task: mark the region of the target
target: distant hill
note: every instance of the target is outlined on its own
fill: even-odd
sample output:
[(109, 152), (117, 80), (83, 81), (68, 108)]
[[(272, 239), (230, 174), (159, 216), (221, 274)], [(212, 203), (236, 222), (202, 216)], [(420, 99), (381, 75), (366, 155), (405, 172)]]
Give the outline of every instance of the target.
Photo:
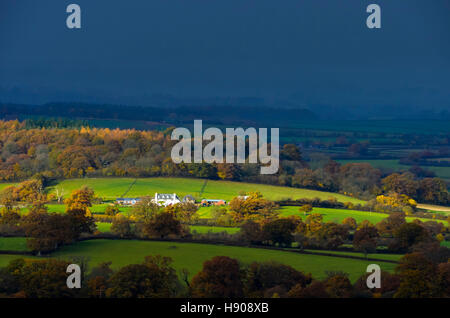
[(257, 126), (270, 124), (273, 128), (274, 123), (280, 123), (291, 120), (294, 118), (301, 118), (306, 120), (315, 119), (317, 116), (309, 110), (303, 109), (293, 109), (273, 108), (261, 106), (225, 106), (221, 105), (203, 106), (189, 105), (172, 108), (149, 107), (105, 104), (67, 103), (49, 103), (41, 105), (9, 104), (3, 102), (0, 106), (0, 113), (3, 119), (10, 119), (32, 117), (44, 117), (80, 119), (85, 119), (143, 121), (157, 122), (177, 125), (185, 123), (192, 123), (194, 119), (202, 119), (206, 124), (227, 125), (235, 125)]

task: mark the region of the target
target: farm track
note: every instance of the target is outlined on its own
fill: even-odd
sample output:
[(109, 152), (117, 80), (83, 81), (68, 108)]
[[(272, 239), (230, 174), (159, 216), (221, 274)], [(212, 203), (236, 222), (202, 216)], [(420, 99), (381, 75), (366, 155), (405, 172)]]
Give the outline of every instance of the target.
[(128, 194), (136, 183), (137, 181), (137, 177), (130, 185), (128, 188), (121, 196), (123, 199), (127, 194), (127, 192)]
[(205, 180), (200, 191), (199, 196), (201, 198), (206, 187), (208, 182), (208, 179), (205, 179)]

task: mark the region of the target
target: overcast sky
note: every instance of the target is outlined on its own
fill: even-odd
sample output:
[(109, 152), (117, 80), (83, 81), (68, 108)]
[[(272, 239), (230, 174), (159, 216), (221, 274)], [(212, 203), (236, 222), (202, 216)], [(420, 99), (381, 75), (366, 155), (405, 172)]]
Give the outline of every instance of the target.
[[(291, 100), (301, 105), (329, 104), (338, 105), (404, 105), (450, 108), (450, 0), (153, 0), (115, 1), (111, 0), (0, 0), (0, 100), (19, 102), (61, 100), (116, 101), (145, 104), (147, 96), (154, 94), (168, 94), (179, 97), (246, 96)], [(66, 26), (66, 6), (71, 3), (80, 4), (82, 11), (82, 30), (69, 30)], [(366, 27), (366, 6), (371, 3), (378, 3), (382, 9), (382, 30), (371, 30)]]

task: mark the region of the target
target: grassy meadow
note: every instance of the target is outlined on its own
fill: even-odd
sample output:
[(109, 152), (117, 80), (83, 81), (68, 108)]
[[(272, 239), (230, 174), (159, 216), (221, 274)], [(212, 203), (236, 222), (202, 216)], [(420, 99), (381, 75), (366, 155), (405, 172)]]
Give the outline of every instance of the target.
[(90, 178), (72, 179), (64, 180), (48, 188), (49, 193), (54, 193), (56, 188), (62, 189), (66, 195), (72, 191), (83, 186), (88, 186), (94, 189), (97, 196), (107, 200), (114, 200), (119, 197), (124, 196), (128, 197), (153, 196), (156, 192), (161, 193), (176, 193), (180, 197), (189, 194), (197, 198), (218, 199), (230, 200), (241, 192), (259, 191), (268, 199), (273, 200), (307, 198), (319, 198), (325, 200), (332, 197), (342, 202), (363, 203), (365, 202), (358, 199), (335, 193), (278, 186), (227, 181), (208, 180), (202, 194), (201, 191), (206, 181), (202, 179), (180, 178), (169, 178), (159, 177), (157, 178), (140, 178), (136, 179), (128, 178)]
[[(354, 281), (365, 272), (366, 268), (371, 262), (363, 260), (305, 254), (256, 248), (238, 247), (207, 244), (191, 243), (159, 242), (126, 240), (92, 240), (79, 242), (65, 247), (51, 255), (52, 258), (67, 259), (76, 256), (82, 256), (88, 259), (90, 268), (106, 261), (112, 261), (112, 268), (118, 269), (129, 264), (141, 263), (147, 255), (159, 255), (171, 257), (173, 261), (173, 266), (177, 271), (185, 268), (189, 270), (191, 277), (201, 270), (203, 262), (215, 256), (228, 256), (238, 259), (242, 262), (248, 264), (254, 261), (273, 261), (289, 265), (297, 269), (311, 274), (316, 278), (321, 279), (326, 277), (326, 271), (343, 271), (349, 273), (350, 279)], [(43, 259), (37, 257), (14, 255), (0, 255), (0, 267), (7, 265), (11, 260), (19, 258), (36, 259)], [(395, 268), (396, 264), (380, 261), (379, 264), (383, 270), (391, 271)]]
[(28, 249), (26, 243), (26, 238), (24, 237), (0, 237), (0, 250), (15, 251), (23, 252), (24, 251), (28, 251)]
[[(365, 272), (366, 268), (370, 261), (324, 256), (301, 254), (284, 251), (279, 251), (264, 249), (193, 243), (160, 242), (123, 240), (92, 240), (80, 242), (70, 246), (63, 247), (60, 251), (53, 253), (51, 257), (62, 258), (68, 258), (74, 256), (81, 256), (88, 257), (91, 267), (105, 261), (112, 261), (112, 267), (117, 269), (129, 264), (142, 262), (146, 255), (161, 255), (171, 257), (174, 261), (173, 267), (178, 270), (186, 267), (192, 275), (201, 270), (203, 262), (215, 256), (220, 255), (236, 258), (245, 263), (250, 263), (254, 261), (274, 261), (290, 265), (296, 269), (311, 273), (315, 278), (322, 278), (326, 276), (325, 271), (347, 271), (353, 281)], [(392, 271), (396, 264), (380, 262), (380, 266), (385, 270)]]
[[(342, 209), (320, 208), (314, 207), (312, 213), (321, 213), (324, 222), (333, 222), (340, 223), (347, 217), (352, 217), (359, 223), (365, 220), (367, 220), (372, 223), (375, 224), (381, 221), (385, 218), (389, 216), (389, 214), (383, 213), (377, 213), (373, 212), (352, 210)], [(280, 208), (280, 216), (286, 216), (297, 215), (303, 218), (303, 219), (307, 217), (304, 214), (299, 212), (299, 207), (295, 206), (284, 206)], [(406, 217), (407, 222), (411, 222), (417, 218), (423, 222), (432, 221), (432, 219), (421, 218), (411, 217)], [(437, 222), (447, 225), (447, 222), (443, 220), (434, 220)]]

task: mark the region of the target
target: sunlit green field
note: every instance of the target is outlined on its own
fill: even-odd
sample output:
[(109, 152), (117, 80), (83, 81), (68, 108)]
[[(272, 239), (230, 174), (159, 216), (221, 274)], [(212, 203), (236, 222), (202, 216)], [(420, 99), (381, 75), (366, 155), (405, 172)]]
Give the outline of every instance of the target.
[[(363, 253), (353, 252), (338, 251), (320, 250), (305, 250), (316, 253), (331, 254), (347, 256), (366, 257)], [(376, 254), (378, 253), (373, 254), (369, 253), (368, 255), (367, 253), (367, 258), (385, 260), (400, 261), (398, 260), (405, 255), (402, 254)]]
[(1, 191), (7, 187), (10, 186), (18, 185), (15, 183), (0, 183), (0, 191)]
[[(312, 213), (318, 213), (322, 215), (324, 222), (333, 222), (340, 223), (347, 217), (351, 217), (355, 219), (359, 223), (365, 220), (367, 220), (372, 223), (375, 224), (379, 222), (385, 218), (389, 216), (389, 214), (363, 211), (350, 210), (342, 209), (320, 208), (313, 208)], [(307, 215), (303, 213), (299, 212), (299, 207), (293, 206), (284, 206), (280, 208), (280, 216), (287, 216), (296, 215), (305, 219)], [(415, 219), (418, 219), (424, 222), (429, 221), (434, 221), (431, 219), (410, 217), (406, 217), (406, 219), (409, 223)], [(443, 220), (434, 220), (446, 225), (448, 223)]]
[[(254, 248), (238, 247), (192, 243), (159, 242), (124, 240), (93, 240), (80, 242), (66, 247), (51, 255), (52, 257), (67, 258), (74, 256), (84, 256), (89, 258), (91, 267), (105, 261), (112, 261), (112, 267), (116, 269), (129, 264), (142, 262), (146, 255), (161, 255), (173, 258), (176, 270), (187, 268), (192, 275), (200, 270), (204, 261), (218, 255), (233, 257), (247, 263), (254, 261), (275, 261), (290, 265), (299, 270), (312, 273), (315, 278), (325, 278), (325, 271), (344, 271), (349, 273), (352, 280), (356, 279), (365, 272), (367, 265), (372, 263), (368, 261), (324, 256), (300, 254), (288, 252)], [(390, 271), (394, 269), (395, 264), (380, 262), (382, 269)]]
[[(389, 214), (383, 213), (379, 213), (363, 211), (352, 210), (342, 209), (322, 208), (314, 207), (312, 213), (318, 213), (322, 215), (324, 222), (333, 222), (340, 223), (347, 217), (352, 217), (359, 223), (365, 220), (367, 220), (374, 224), (379, 222), (389, 216)], [(283, 206), (278, 209), (279, 216), (284, 217), (295, 215), (300, 217), (304, 220), (308, 214), (304, 214), (303, 212), (299, 212), (299, 206)], [(198, 212), (201, 218), (211, 218), (211, 213), (212, 207), (201, 207)], [(407, 217), (407, 221), (413, 221), (414, 219), (418, 219), (424, 222), (428, 221), (432, 221), (432, 219), (421, 218)], [(435, 220), (438, 222), (445, 224), (447, 224), (447, 222), (443, 220)]]
[(193, 225), (195, 226), (190, 226), (190, 229), (193, 234), (194, 230), (195, 232), (200, 234), (211, 233), (216, 233), (225, 232), (229, 234), (234, 234), (240, 231), (240, 228), (236, 227), (230, 227), (210, 226), (199, 226)]
[(31, 259), (36, 259), (36, 257), (34, 257), (27, 255), (22, 256), (20, 255), (10, 255), (0, 254), (0, 268), (4, 267), (8, 265), (10, 261), (20, 258)]
[(72, 191), (85, 185), (91, 187), (96, 193), (96, 195), (106, 200), (114, 200), (119, 197), (124, 196), (129, 197), (152, 196), (156, 193), (175, 193), (181, 198), (185, 195), (190, 194), (198, 198), (219, 199), (230, 200), (241, 192), (259, 191), (268, 199), (273, 200), (307, 198), (319, 198), (324, 200), (332, 197), (342, 202), (365, 203), (363, 201), (340, 194), (311, 190), (277, 186), (225, 181), (208, 181), (202, 194), (201, 190), (206, 180), (201, 179), (179, 178), (139, 178), (133, 185), (134, 179), (128, 178), (85, 178), (81, 179), (74, 179), (64, 180), (53, 186), (48, 189), (50, 193), (55, 192), (55, 188), (62, 189), (66, 195)]
[[(195, 232), (194, 231), (199, 234), (203, 234), (211, 232), (211, 233), (215, 233), (226, 232), (230, 234), (234, 234), (240, 231), (238, 230), (241, 230), (237, 227), (231, 227), (209, 226), (199, 226), (193, 225), (195, 226), (190, 226), (190, 229), (193, 234)], [(111, 227), (111, 223), (102, 222), (98, 222), (96, 223), (97, 227), (98, 232), (110, 232)]]
[(29, 250), (28, 249), (26, 243), (26, 238), (24, 237), (0, 237), (0, 250), (7, 251), (20, 251), (20, 252)]

